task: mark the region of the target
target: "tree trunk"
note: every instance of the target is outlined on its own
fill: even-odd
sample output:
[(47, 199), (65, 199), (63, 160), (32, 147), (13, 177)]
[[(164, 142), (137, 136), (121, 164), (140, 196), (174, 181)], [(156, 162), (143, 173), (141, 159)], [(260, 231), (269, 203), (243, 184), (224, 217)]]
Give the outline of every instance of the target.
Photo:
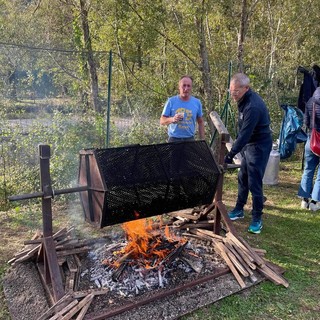
[(97, 75), (96, 66), (93, 55), (92, 46), (90, 35), (88, 19), (88, 11), (87, 7), (86, 0), (80, 0), (80, 8), (81, 12), (82, 26), (84, 38), (85, 48), (87, 60), (89, 67), (90, 78), (91, 94), (91, 101), (94, 109), (97, 113), (101, 113), (101, 105), (99, 100), (98, 77)]
[(238, 47), (237, 51), (238, 67), (238, 72), (243, 72), (244, 70), (243, 55), (244, 57), (243, 47), (244, 41), (245, 39), (247, 19), (248, 18), (247, 11), (247, 0), (242, 0), (242, 8), (241, 13), (240, 26), (238, 36)]
[[(205, 0), (202, 0), (202, 6), (201, 13), (195, 18), (195, 22), (197, 27), (199, 39), (199, 50), (201, 62), (200, 63), (200, 69), (202, 76), (204, 99), (203, 104), (206, 111), (207, 115), (214, 109), (214, 101), (212, 89), (212, 81), (210, 69), (209, 58), (206, 39), (205, 32), (204, 21), (205, 13), (204, 6)], [(211, 121), (208, 121), (209, 125), (212, 125)], [(213, 128), (210, 128), (212, 132)]]

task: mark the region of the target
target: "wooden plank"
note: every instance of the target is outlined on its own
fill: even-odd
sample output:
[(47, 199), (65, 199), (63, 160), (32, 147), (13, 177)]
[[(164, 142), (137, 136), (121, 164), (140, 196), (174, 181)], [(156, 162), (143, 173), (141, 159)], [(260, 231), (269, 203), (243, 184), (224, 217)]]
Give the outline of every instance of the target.
[(225, 239), (224, 242), (226, 242), (231, 246), (233, 247), (235, 251), (239, 254), (248, 266), (253, 270), (257, 269), (256, 268), (256, 266), (246, 254), (244, 251), (243, 251), (229, 239)]
[(261, 273), (268, 279), (274, 283), (278, 285), (282, 285), (287, 288), (289, 285), (288, 281), (280, 275), (275, 272), (270, 268), (268, 266), (264, 265), (263, 267), (257, 266), (257, 270)]
[(214, 225), (214, 222), (210, 222), (200, 221), (202, 222), (192, 223), (187, 223), (183, 224), (178, 228), (183, 229), (191, 229), (204, 228), (208, 228), (212, 230)]
[(74, 257), (74, 255), (70, 255), (72, 256), (67, 256), (66, 260), (68, 268), (70, 271), (71, 272), (76, 272), (78, 271), (78, 267)]
[(185, 210), (180, 210), (168, 213), (169, 216), (174, 217), (180, 217), (195, 221), (198, 221), (199, 217), (199, 215), (192, 215), (193, 209), (183, 209)]
[(243, 238), (239, 236), (238, 238), (241, 243), (243, 243), (244, 246), (248, 249), (250, 253), (253, 257), (258, 265), (261, 267), (265, 266), (265, 262), (262, 257), (259, 256), (251, 247)]
[(226, 238), (230, 239), (234, 244), (235, 247), (238, 247), (244, 252), (251, 262), (255, 262), (255, 260), (249, 249), (236, 237), (230, 232), (229, 231), (226, 235)]
[(216, 242), (215, 241), (214, 247), (218, 254), (222, 255), (221, 256), (227, 264), (230, 269), (232, 273), (235, 277), (241, 288), (245, 288), (246, 286), (242, 278), (241, 277), (233, 264), (224, 250), (223, 245), (222, 243)]
[(71, 319), (74, 315), (90, 301), (91, 302), (94, 296), (93, 294), (90, 294), (87, 296), (72, 309), (65, 315), (63, 316), (61, 320), (67, 320)]
[(69, 294), (66, 294), (59, 300), (50, 308), (36, 320), (44, 320), (46, 319), (54, 313), (57, 313), (62, 310), (65, 306), (69, 304), (73, 301), (73, 297)]
[(212, 231), (208, 230), (198, 229), (195, 230), (197, 231), (201, 234), (204, 234), (213, 238), (216, 239), (223, 241), (224, 237), (216, 234)]
[(54, 242), (52, 237), (45, 237), (44, 240), (44, 246), (47, 266), (49, 270), (54, 294), (54, 297), (56, 301), (63, 297), (65, 293), (64, 292), (60, 270), (56, 253), (55, 246)]
[(251, 280), (256, 281), (256, 278), (255, 278), (253, 273), (252, 270), (239, 253), (235, 250), (231, 244), (226, 241), (227, 242), (224, 242), (225, 245), (228, 249), (230, 251), (234, 254), (237, 259), (246, 270), (248, 272), (249, 276), (253, 278), (253, 279)]
[(76, 319), (77, 320), (83, 320), (91, 304), (92, 300), (92, 299), (86, 303), (81, 310)]
[(90, 249), (88, 246), (84, 246), (86, 247), (72, 249), (68, 250), (57, 251), (57, 256), (59, 257), (63, 256), (76, 254), (88, 252)]
[(191, 229), (187, 231), (192, 234), (197, 236), (198, 239), (205, 240), (213, 241), (213, 238), (209, 236), (199, 232), (197, 229)]
[(56, 320), (61, 319), (63, 315), (79, 303), (77, 300), (73, 300), (73, 301), (52, 317), (48, 320)]
[(245, 268), (236, 257), (225, 245), (225, 247), (224, 249), (230, 259), (236, 268), (242, 275), (242, 276), (247, 277), (249, 276), (249, 274)]
[[(227, 134), (230, 136), (230, 135), (228, 131), (217, 112), (216, 111), (212, 111), (210, 114), (210, 118), (217, 130), (219, 134)], [(234, 163), (238, 165), (241, 164), (242, 158), (241, 154), (239, 153), (233, 158)], [(228, 151), (230, 151), (232, 147), (233, 143), (233, 139), (230, 137), (229, 140), (230, 141), (226, 143), (226, 147)]]

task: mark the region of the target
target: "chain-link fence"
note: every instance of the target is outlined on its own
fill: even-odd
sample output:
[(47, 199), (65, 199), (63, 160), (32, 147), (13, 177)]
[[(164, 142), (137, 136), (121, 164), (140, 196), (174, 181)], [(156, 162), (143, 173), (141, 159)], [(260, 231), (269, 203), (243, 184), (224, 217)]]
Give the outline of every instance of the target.
[[(146, 59), (138, 60), (134, 57), (125, 59), (110, 52), (94, 52), (94, 71), (88, 63), (85, 53), (79, 52), (20, 47), (1, 47), (0, 54), (3, 63), (7, 63), (0, 80), (1, 108), (0, 183), (0, 205), (4, 207), (8, 195), (39, 191), (38, 144), (42, 143), (49, 144), (52, 150), (51, 175), (55, 188), (65, 188), (76, 184), (78, 169), (78, 158), (79, 150), (86, 148), (116, 147), (131, 144), (148, 144), (165, 142), (167, 137), (166, 128), (159, 126), (159, 117), (167, 97), (177, 93), (178, 80), (182, 74), (191, 74), (194, 79), (193, 94), (203, 100), (205, 116), (207, 120), (210, 111), (215, 110), (220, 114), (226, 106), (233, 108), (227, 101), (228, 78), (232, 72), (232, 64), (228, 61), (212, 65), (211, 73), (215, 105), (210, 105), (204, 100), (201, 72), (193, 65), (181, 60), (175, 59), (171, 61)], [(267, 77), (263, 69), (246, 67), (252, 81), (253, 88), (261, 94), (269, 106), (275, 139), (279, 133), (282, 114), (279, 103), (296, 103), (299, 84), (295, 70), (288, 76), (271, 80)], [(92, 92), (96, 89), (100, 113), (93, 110)], [(92, 71), (96, 74), (96, 87), (92, 83)], [(211, 134), (207, 124), (207, 140), (211, 142)], [(232, 118), (236, 110), (229, 109)], [(235, 127), (232, 123), (230, 131)]]

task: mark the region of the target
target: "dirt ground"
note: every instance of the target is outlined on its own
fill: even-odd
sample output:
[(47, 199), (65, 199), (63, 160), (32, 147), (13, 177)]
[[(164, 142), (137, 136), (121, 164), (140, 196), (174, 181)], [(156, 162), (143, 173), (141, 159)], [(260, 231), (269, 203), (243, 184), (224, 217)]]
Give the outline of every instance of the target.
[[(128, 319), (133, 320), (170, 319), (177, 319), (184, 315), (231, 295), (242, 291), (235, 279), (230, 273), (193, 287), (155, 301), (145, 305), (134, 308), (134, 309), (109, 318), (109, 319), (118, 320)], [(49, 307), (45, 291), (43, 287), (35, 265), (29, 262), (21, 264), (15, 268), (9, 270), (5, 276), (3, 281), (4, 291), (12, 320), (37, 320)], [(95, 298), (95, 309), (104, 305), (103, 309), (87, 314), (92, 314), (98, 316), (107, 312), (112, 309), (112, 303), (110, 306), (111, 297), (107, 295), (103, 295)], [(263, 278), (257, 274), (258, 281), (254, 284), (246, 280), (247, 289), (263, 280)], [(85, 319), (90, 319), (90, 317), (85, 317)]]
[[(31, 239), (36, 229), (41, 228), (41, 214), (39, 221), (39, 216), (32, 217), (32, 223), (23, 223), (23, 218), (20, 224), (13, 221), (12, 217), (1, 214), (1, 224), (0, 222), (2, 242), (0, 259), (1, 265), (6, 265), (6, 270), (3, 274), (2, 284), (3, 288), (1, 303), (2, 317), (0, 312), (0, 318), (4, 320), (37, 320), (49, 307), (48, 300), (37, 270), (35, 263), (31, 262), (21, 264), (14, 268), (8, 267), (7, 262), (12, 256), (23, 248), (23, 241)], [(182, 291), (148, 304), (133, 309), (110, 318), (115, 320), (126, 319), (140, 320), (145, 319), (177, 319), (182, 316), (230, 295), (242, 291), (234, 277), (229, 273), (186, 290)], [(101, 236), (105, 236), (119, 231), (116, 226), (105, 228), (102, 230), (97, 230), (83, 221), (83, 217), (80, 215), (65, 216), (64, 211), (70, 212), (70, 208), (66, 208), (56, 207), (54, 211), (55, 230), (56, 232), (58, 227), (75, 225), (79, 233), (79, 238), (96, 238), (97, 235)], [(110, 307), (111, 296), (102, 295), (94, 298), (98, 307), (94, 314), (105, 313)], [(252, 283), (248, 280), (246, 280), (247, 289), (263, 280), (262, 276), (257, 274), (257, 283)], [(80, 210), (78, 206), (73, 206), (72, 211), (76, 211)], [(105, 307), (101, 310), (101, 306)]]

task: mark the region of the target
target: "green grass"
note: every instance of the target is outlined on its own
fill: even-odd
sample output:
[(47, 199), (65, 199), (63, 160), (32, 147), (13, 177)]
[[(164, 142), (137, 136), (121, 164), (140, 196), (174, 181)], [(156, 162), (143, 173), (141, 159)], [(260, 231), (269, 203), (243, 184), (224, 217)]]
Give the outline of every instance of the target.
[[(267, 250), (266, 258), (285, 269), (284, 277), (289, 281), (289, 287), (277, 286), (269, 281), (265, 281), (239, 293), (196, 311), (184, 317), (183, 320), (204, 319), (232, 319), (236, 320), (247, 319), (307, 319), (320, 319), (320, 212), (315, 213), (300, 209), (300, 201), (297, 197), (297, 192), (301, 176), (301, 162), (297, 160), (292, 162), (288, 161), (281, 163), (280, 177), (278, 186), (265, 186), (265, 194), (268, 198), (264, 211), (264, 226), (261, 235), (253, 235), (246, 232), (250, 219), (250, 200), (245, 209), (246, 215), (244, 219), (235, 222), (236, 229), (252, 246)], [(0, 213), (0, 232), (2, 239), (2, 244), (0, 250), (0, 278), (4, 275), (8, 267), (6, 262), (18, 251), (23, 248), (23, 240), (30, 239), (37, 228), (41, 227), (41, 208), (31, 205), (25, 208), (21, 207), (15, 211)], [(86, 236), (90, 232), (96, 236), (102, 235), (107, 232), (107, 228), (100, 230), (94, 229), (89, 225), (84, 223), (82, 214), (69, 207), (54, 207), (54, 230), (69, 225), (74, 225), (80, 233)], [(229, 209), (233, 207), (237, 191), (237, 171), (225, 174), (223, 201)], [(10, 319), (1, 288), (0, 289), (0, 319)], [(71, 211), (76, 212), (71, 218)]]
[[(183, 320), (204, 319), (309, 319), (320, 319), (320, 214), (300, 209), (300, 201), (297, 197), (297, 192), (302, 172), (300, 161), (281, 163), (280, 178), (279, 184), (275, 186), (265, 186), (265, 194), (268, 199), (265, 206), (263, 219), (264, 225), (261, 235), (251, 235), (246, 232), (250, 219), (250, 202), (245, 208), (246, 214), (245, 219), (235, 222), (236, 228), (243, 237), (254, 247), (258, 247), (267, 250), (266, 258), (282, 267), (286, 270), (284, 276), (289, 282), (289, 287), (277, 286), (270, 281), (266, 281), (240, 293), (226, 298), (216, 303), (185, 316)], [(235, 171), (234, 173), (226, 173), (224, 187), (225, 192), (223, 198), (229, 209), (233, 207), (236, 196), (237, 186), (237, 176)]]

